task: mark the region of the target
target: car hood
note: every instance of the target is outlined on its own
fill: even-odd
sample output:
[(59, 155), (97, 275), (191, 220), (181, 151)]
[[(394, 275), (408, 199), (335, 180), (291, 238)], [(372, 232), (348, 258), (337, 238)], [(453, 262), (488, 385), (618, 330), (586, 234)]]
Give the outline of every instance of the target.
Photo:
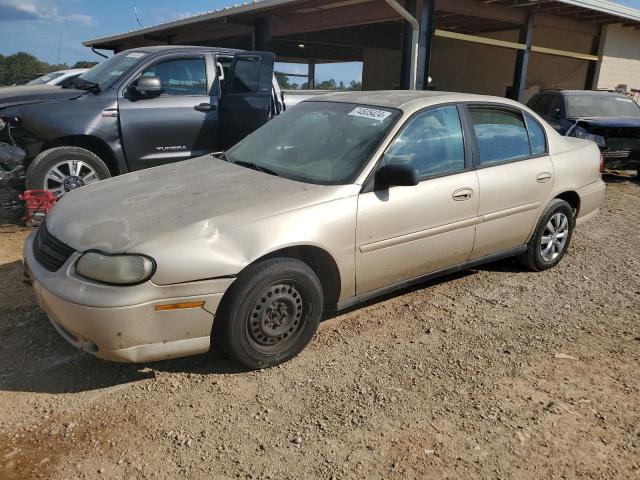
[(197, 237), (216, 238), (235, 227), (293, 210), (343, 197), (353, 190), (352, 186), (326, 186), (303, 183), (267, 174), (226, 162), (209, 155), (195, 159), (127, 174), (84, 187), (64, 195), (46, 219), (48, 230), (57, 238), (78, 251), (94, 249), (115, 253), (135, 251), (143, 242), (154, 242), (165, 235), (170, 235), (170, 242), (174, 245)]
[(64, 89), (58, 86), (50, 85), (42, 85), (40, 86), (24, 86), (6, 87), (0, 88), (0, 109), (8, 107), (26, 104), (50, 102), (68, 100), (78, 98), (87, 92), (74, 89)]
[(577, 122), (577, 124), (584, 127), (601, 128), (636, 128), (640, 129), (640, 117), (586, 117), (582, 118), (571, 118), (570, 120)]

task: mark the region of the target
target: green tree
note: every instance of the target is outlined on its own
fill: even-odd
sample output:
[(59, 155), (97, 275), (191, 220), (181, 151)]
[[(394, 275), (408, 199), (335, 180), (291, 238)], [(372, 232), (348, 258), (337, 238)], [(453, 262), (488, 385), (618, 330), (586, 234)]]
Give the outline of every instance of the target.
[(70, 67), (73, 68), (91, 68), (97, 64), (99, 62), (94, 62), (83, 60), (82, 61), (78, 61)]
[(362, 90), (362, 85), (361, 81), (352, 80), (349, 84), (348, 90)]

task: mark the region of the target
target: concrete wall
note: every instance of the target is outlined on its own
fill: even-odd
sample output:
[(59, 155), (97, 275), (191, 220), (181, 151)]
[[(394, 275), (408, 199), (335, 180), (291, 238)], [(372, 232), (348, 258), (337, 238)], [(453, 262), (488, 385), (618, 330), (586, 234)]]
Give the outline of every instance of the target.
[(596, 75), (596, 82), (597, 88), (612, 89), (621, 84), (627, 84), (628, 88), (640, 88), (640, 30), (616, 24), (605, 26), (602, 39), (600, 51), (601, 60)]
[(362, 86), (363, 90), (379, 90), (398, 89), (400, 84), (401, 58), (401, 50), (373, 48), (365, 48), (362, 75)]
[[(512, 85), (516, 58), (516, 50), (439, 37), (435, 37), (432, 52), (431, 74), (434, 86), (439, 90), (457, 91), (505, 96), (507, 88)], [(531, 53), (526, 84), (525, 102), (535, 93), (541, 89), (560, 88), (583, 89), (585, 85), (588, 61), (539, 53)], [(592, 36), (577, 32), (538, 27), (533, 31), (533, 45), (582, 53), (590, 53)], [(488, 37), (518, 43), (518, 30), (484, 34)]]

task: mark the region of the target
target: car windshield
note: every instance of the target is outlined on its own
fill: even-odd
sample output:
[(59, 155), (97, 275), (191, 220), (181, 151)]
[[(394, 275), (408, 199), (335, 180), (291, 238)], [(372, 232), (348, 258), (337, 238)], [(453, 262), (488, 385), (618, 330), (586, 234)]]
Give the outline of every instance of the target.
[(103, 61), (87, 71), (79, 77), (81, 79), (92, 84), (95, 84), (103, 91), (111, 86), (119, 77), (141, 61), (147, 54), (139, 51), (126, 51), (115, 55)]
[(54, 72), (47, 74), (37, 78), (25, 84), (28, 85), (42, 85), (63, 75), (65, 73), (63, 72)]
[(632, 100), (628, 98), (620, 96), (599, 94), (599, 95), (567, 95), (568, 116), (573, 117), (613, 117), (617, 116), (634, 117), (640, 117), (640, 107)]
[(359, 173), (400, 115), (399, 111), (394, 109), (343, 103), (306, 101), (299, 104), (264, 125), (225, 153), (229, 161), (298, 181), (319, 184), (349, 184)]

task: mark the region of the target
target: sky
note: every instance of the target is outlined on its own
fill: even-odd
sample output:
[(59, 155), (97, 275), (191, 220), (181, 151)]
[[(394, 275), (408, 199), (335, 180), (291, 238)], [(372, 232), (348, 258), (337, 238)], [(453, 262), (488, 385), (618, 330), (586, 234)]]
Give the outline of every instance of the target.
[[(136, 6), (141, 25), (148, 26), (239, 3), (239, 0), (157, 0), (0, 0), (0, 53), (6, 55), (21, 51), (26, 51), (49, 63), (63, 63), (72, 64), (79, 60), (100, 60), (91, 50), (81, 45), (82, 41), (123, 32), (139, 28), (134, 12)], [(316, 77), (318, 81), (334, 78), (338, 81), (360, 80), (362, 66), (358, 63), (319, 65), (316, 70)], [(306, 73), (306, 67), (293, 65), (286, 68), (287, 73)], [(640, 9), (640, 0), (621, 0), (616, 2)], [(284, 65), (278, 65), (278, 69), (286, 69)]]

